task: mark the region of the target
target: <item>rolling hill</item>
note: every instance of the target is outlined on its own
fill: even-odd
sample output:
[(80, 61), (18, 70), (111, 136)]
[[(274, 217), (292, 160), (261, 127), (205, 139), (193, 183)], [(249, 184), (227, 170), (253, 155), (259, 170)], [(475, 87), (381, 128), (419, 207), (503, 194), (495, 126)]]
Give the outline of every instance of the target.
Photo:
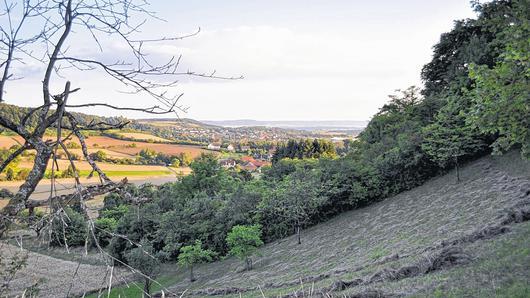
[(230, 297), (319, 297), (382, 297), (406, 296), (429, 297), (471, 296), (476, 297), (528, 297), (530, 286), (528, 279), (530, 275), (530, 185), (530, 162), (522, 162), (516, 152), (500, 157), (485, 157), (469, 164), (462, 171), (463, 182), (456, 184), (453, 172), (433, 179), (421, 186), (365, 208), (345, 213), (327, 222), (303, 231), (303, 242), (299, 246), (293, 237), (274, 242), (263, 247), (252, 271), (244, 272), (242, 263), (233, 258), (211, 264), (203, 265), (196, 269), (198, 280), (190, 285), (186, 271), (181, 270), (163, 279), (169, 284), (168, 278), (176, 283), (169, 288), (169, 292), (177, 296), (186, 290), (185, 297), (225, 296)]

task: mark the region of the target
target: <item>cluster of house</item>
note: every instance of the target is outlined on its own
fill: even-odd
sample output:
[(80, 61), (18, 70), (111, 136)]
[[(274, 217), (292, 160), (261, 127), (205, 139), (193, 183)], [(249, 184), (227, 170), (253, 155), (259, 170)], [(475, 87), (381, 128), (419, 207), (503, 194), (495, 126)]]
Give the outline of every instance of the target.
[(261, 172), (261, 169), (265, 166), (269, 166), (271, 163), (265, 160), (257, 160), (250, 156), (244, 156), (239, 159), (228, 158), (219, 160), (220, 165), (224, 168), (227, 169), (237, 168), (251, 172)]

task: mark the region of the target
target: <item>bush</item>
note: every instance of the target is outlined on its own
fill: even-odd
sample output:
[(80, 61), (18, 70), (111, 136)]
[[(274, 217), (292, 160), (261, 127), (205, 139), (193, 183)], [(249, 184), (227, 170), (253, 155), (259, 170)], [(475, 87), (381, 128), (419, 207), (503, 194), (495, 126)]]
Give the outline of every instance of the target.
[(63, 246), (67, 244), (69, 246), (77, 246), (84, 245), (87, 235), (87, 231), (84, 216), (69, 207), (65, 207), (52, 221), (51, 230), (51, 245), (56, 246)]
[(14, 172), (13, 168), (8, 168), (6, 171), (6, 179), (7, 181), (11, 181), (15, 180), (16, 176), (15, 175), (15, 170)]
[(111, 208), (100, 210), (100, 218), (105, 218), (114, 219), (116, 222), (120, 220), (128, 211), (129, 207), (126, 205), (119, 205)]
[(70, 142), (66, 144), (66, 147), (69, 149), (78, 149), (82, 147), (78, 144), (74, 142)]
[(110, 242), (113, 236), (111, 235), (115, 232), (118, 222), (115, 218), (99, 218), (94, 221), (94, 225), (95, 229), (94, 232), (96, 239), (95, 239), (101, 247), (105, 247), (110, 244)]

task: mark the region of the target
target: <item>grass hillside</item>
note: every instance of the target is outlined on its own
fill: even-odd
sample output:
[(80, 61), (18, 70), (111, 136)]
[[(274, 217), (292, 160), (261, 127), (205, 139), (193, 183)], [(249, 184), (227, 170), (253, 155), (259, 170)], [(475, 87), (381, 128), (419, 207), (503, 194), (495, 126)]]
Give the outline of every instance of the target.
[[(326, 293), (339, 297), (353, 297), (357, 294), (390, 296), (394, 295), (439, 296), (485, 296), (528, 297), (530, 290), (528, 279), (530, 274), (530, 225), (528, 207), (530, 203), (530, 163), (521, 160), (516, 152), (512, 152), (504, 156), (483, 158), (469, 164), (461, 171), (462, 183), (456, 183), (454, 172), (433, 179), (421, 186), (365, 208), (345, 213), (327, 222), (303, 231), (302, 245), (298, 245), (294, 236), (274, 242), (263, 247), (252, 271), (244, 272), (242, 263), (233, 258), (196, 268), (197, 281), (190, 285), (184, 269), (160, 278), (165, 284), (174, 283), (169, 289), (176, 294), (187, 290), (185, 296), (205, 296), (216, 295), (252, 297), (262, 296), (261, 291), (268, 297), (285, 296), (302, 297), (301, 292)], [(512, 207), (519, 211), (509, 216)], [(115, 289), (115, 295), (124, 289)], [(298, 290), (299, 296), (293, 295)]]

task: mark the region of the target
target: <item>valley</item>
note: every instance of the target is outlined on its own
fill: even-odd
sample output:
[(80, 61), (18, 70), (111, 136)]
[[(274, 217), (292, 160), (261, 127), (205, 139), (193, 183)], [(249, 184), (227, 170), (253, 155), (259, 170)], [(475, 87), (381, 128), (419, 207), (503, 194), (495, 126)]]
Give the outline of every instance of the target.
[(530, 298), (530, 60), (529, 49), (530, 21), (527, 0), (457, 1), (255, 1), (229, 0), (224, 2), (116, 0), (0, 0), (0, 297), (165, 298), (394, 298), (398, 297), (471, 298)]

